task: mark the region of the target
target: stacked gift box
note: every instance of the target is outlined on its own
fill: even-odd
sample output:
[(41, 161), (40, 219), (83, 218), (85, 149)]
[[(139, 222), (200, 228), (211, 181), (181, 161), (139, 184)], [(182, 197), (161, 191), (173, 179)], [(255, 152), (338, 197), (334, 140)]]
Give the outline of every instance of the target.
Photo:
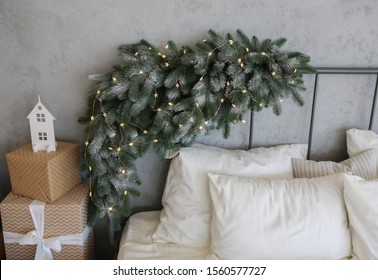
[(12, 190), (3, 201), (0, 206), (6, 259), (92, 259), (94, 255), (93, 233), (92, 229), (87, 227), (87, 214), (89, 186), (81, 183), (79, 160), (79, 148), (77, 144), (62, 142), (57, 142), (56, 151), (51, 152), (41, 151), (33, 152), (32, 145), (28, 144), (9, 153), (6, 156), (11, 182)]

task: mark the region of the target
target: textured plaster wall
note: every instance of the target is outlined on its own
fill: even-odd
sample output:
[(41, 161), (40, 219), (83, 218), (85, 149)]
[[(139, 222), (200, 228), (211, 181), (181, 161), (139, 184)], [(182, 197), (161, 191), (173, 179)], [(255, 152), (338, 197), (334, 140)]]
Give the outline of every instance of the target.
[[(86, 109), (86, 95), (91, 82), (86, 78), (89, 74), (105, 72), (120, 61), (117, 51), (118, 46), (125, 43), (132, 43), (143, 38), (162, 48), (169, 38), (180, 44), (191, 44), (206, 37), (207, 29), (212, 28), (222, 33), (233, 32), (239, 28), (249, 35), (255, 35), (261, 39), (285, 37), (289, 40), (285, 48), (310, 54), (314, 66), (333, 66), (378, 67), (378, 2), (374, 0), (264, 0), (259, 1), (237, 0), (166, 0), (162, 1), (142, 0), (16, 0), (0, 0), (0, 162), (0, 194), (2, 199), (11, 189), (5, 158), (5, 154), (30, 141), (28, 122), (26, 117), (35, 104), (39, 95), (46, 106), (56, 118), (55, 125), (57, 140), (79, 142), (84, 140), (83, 127), (76, 122)], [(254, 115), (255, 124), (253, 140), (254, 146), (274, 144), (284, 142), (307, 142), (307, 131), (301, 129), (308, 125), (311, 96), (305, 95), (306, 107), (298, 108), (289, 100), (283, 104), (283, 116), (276, 118), (268, 109)], [(150, 152), (145, 158), (138, 161), (143, 181), (141, 188), (142, 196), (134, 202), (134, 206), (146, 209), (159, 207), (167, 164), (161, 164), (154, 153)], [(225, 147), (247, 147), (249, 133), (248, 124), (234, 126), (231, 139), (222, 140), (219, 131), (198, 140), (204, 143), (210, 143)], [(354, 111), (351, 107), (370, 106), (366, 100), (356, 102), (355, 93), (373, 84), (373, 77), (361, 86), (351, 81), (343, 87), (349, 98), (339, 106), (343, 113), (332, 117), (342, 121)], [(332, 128), (325, 123), (320, 123), (314, 129), (325, 134)], [(322, 102), (318, 106), (321, 116), (328, 105), (326, 92)], [(329, 143), (329, 139), (322, 139), (315, 148), (321, 155), (322, 141)], [(310, 88), (314, 77), (306, 77)], [(367, 117), (361, 116), (362, 121)]]

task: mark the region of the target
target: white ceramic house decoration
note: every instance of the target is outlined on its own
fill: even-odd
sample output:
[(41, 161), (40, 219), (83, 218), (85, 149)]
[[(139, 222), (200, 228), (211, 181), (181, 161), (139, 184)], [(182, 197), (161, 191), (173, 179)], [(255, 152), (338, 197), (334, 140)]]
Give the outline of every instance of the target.
[(54, 116), (47, 110), (40, 100), (40, 96), (38, 96), (38, 102), (34, 108), (30, 113), (27, 118), (29, 119), (31, 138), (33, 151), (36, 152), (40, 150), (46, 150), (48, 153), (56, 150), (56, 145), (53, 120), (55, 120)]

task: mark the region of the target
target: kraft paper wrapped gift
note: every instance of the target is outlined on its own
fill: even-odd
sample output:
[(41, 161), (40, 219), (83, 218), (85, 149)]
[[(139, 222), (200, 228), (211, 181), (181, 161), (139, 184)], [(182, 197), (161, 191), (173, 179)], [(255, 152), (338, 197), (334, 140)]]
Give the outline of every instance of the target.
[(5, 249), (3, 239), (3, 235), (2, 230), (1, 228), (0, 239), (0, 260), (5, 260)]
[(26, 260), (39, 259), (54, 259), (63, 260), (94, 259), (94, 243), (93, 230), (87, 226), (88, 193), (89, 189), (88, 185), (80, 184), (68, 192), (53, 203), (48, 203), (28, 198), (10, 193), (3, 201), (0, 205), (5, 248), (6, 255), (6, 259)]
[(48, 153), (44, 151), (33, 152), (31, 144), (26, 145), (15, 150), (7, 154), (6, 157), (11, 181), (12, 193), (47, 202), (53, 202), (81, 182), (80, 171), (80, 162), (79, 145), (65, 142), (57, 142), (57, 146), (56, 151)]

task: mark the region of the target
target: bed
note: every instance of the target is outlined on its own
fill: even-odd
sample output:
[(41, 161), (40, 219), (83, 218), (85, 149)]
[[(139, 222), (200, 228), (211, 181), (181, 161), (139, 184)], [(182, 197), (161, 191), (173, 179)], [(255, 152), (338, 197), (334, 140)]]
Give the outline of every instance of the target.
[[(378, 68), (318, 68), (316, 74), (308, 77), (310, 94), (306, 97), (309, 104), (306, 111), (300, 113), (309, 122), (298, 124), (303, 119), (293, 118), (298, 112), (286, 116), (298, 128), (291, 139), (278, 122), (275, 134), (265, 133), (265, 139), (260, 137), (262, 126), (255, 121), (259, 117), (251, 114), (248, 147), (228, 149), (214, 145), (199, 143), (179, 150), (172, 154), (164, 191), (161, 210), (137, 212), (130, 217), (121, 233), (120, 240), (112, 241), (118, 244), (117, 259), (324, 259), (378, 259), (378, 253), (378, 171), (378, 136), (376, 132), (376, 101), (378, 82)], [(350, 89), (350, 83), (357, 84), (355, 80), (362, 82), (356, 95), (344, 93)], [(335, 91), (335, 85), (342, 88)]]

